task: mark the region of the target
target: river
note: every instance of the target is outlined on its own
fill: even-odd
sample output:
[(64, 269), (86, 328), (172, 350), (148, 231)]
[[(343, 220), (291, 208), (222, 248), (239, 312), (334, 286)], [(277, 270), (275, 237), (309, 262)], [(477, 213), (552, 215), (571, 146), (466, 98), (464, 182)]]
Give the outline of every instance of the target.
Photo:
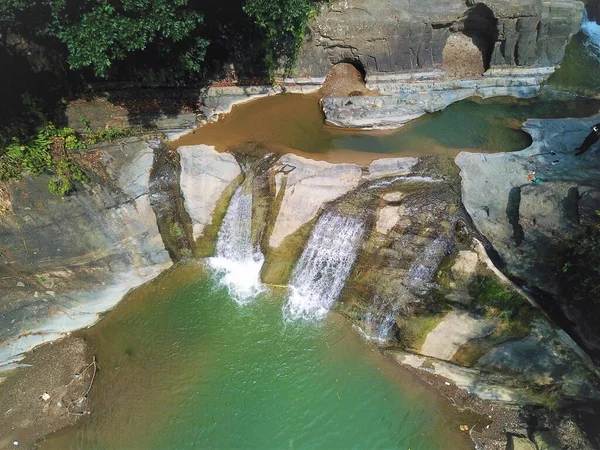
[[(236, 292), (221, 284), (213, 269), (228, 271), (212, 261), (213, 268), (199, 261), (178, 266), (132, 293), (97, 325), (80, 333), (90, 342), (100, 364), (100, 373), (92, 391), (93, 413), (74, 427), (48, 437), (39, 446), (44, 449), (289, 448), (386, 448), (416, 449), (473, 448), (467, 433), (458, 430), (462, 417), (414, 376), (384, 356), (341, 316), (331, 313), (310, 319), (285, 316), (287, 298), (283, 292), (251, 288), (252, 298), (240, 302)], [(527, 146), (531, 138), (519, 128), (527, 117), (587, 116), (598, 112), (599, 102), (577, 96), (589, 83), (569, 74), (580, 64), (593, 65), (593, 60), (584, 56), (586, 37), (580, 34), (569, 47), (564, 67), (553, 77), (540, 98), (528, 100), (501, 99), (463, 101), (392, 132), (365, 132), (341, 130), (325, 125), (316, 96), (282, 95), (237, 106), (229, 116), (180, 139), (174, 146), (203, 143), (234, 152), (254, 146), (261, 152), (274, 148), (330, 161), (366, 162), (384, 156), (453, 155), (462, 150), (493, 152), (518, 150)]]

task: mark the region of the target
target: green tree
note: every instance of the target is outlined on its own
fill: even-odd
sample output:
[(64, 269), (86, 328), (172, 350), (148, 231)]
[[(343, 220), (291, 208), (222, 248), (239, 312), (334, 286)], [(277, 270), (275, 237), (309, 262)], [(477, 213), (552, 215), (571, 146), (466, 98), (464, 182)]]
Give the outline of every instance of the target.
[(34, 32), (38, 37), (55, 38), (65, 45), (67, 50), (67, 61), (71, 69), (91, 68), (97, 77), (106, 77), (113, 63), (154, 45), (161, 58), (170, 58), (174, 70), (189, 74), (200, 72), (208, 43), (198, 32), (203, 20), (202, 14), (190, 8), (187, 0), (79, 0), (72, 2), (65, 0), (4, 0), (0, 10), (0, 35), (12, 30)]
[(282, 62), (288, 71), (294, 63), (305, 35), (307, 23), (316, 13), (316, 0), (247, 0), (243, 10), (265, 31), (265, 43), (267, 50), (267, 64), (272, 73)]

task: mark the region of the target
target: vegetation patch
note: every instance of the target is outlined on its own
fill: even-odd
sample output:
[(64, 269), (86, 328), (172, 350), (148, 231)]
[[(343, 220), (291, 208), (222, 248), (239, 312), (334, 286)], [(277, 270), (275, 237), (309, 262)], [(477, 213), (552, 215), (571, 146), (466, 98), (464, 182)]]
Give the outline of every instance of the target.
[(471, 304), (471, 308), (477, 313), (489, 317), (495, 317), (499, 318), (503, 321), (509, 323), (518, 319), (521, 308), (528, 308), (529, 306), (519, 294), (502, 283), (494, 276), (490, 275), (481, 275), (474, 277), (468, 288), (470, 294), (474, 300)]
[(76, 182), (89, 183), (89, 177), (76, 162), (76, 156), (89, 147), (101, 141), (111, 140), (131, 134), (128, 129), (94, 131), (89, 129), (84, 133), (78, 133), (69, 127), (57, 128), (51, 123), (47, 123), (42, 129), (32, 136), (24, 139), (14, 137), (10, 143), (0, 149), (0, 182), (7, 182), (20, 179), (27, 174), (39, 175), (43, 173), (51, 174), (48, 184), (49, 190), (56, 195), (64, 196), (74, 191)]
[(558, 276), (561, 292), (578, 305), (588, 305), (595, 313), (600, 312), (600, 211), (596, 211), (596, 215), (581, 226), (576, 232), (564, 235), (556, 239), (552, 263)]
[(283, 65), (286, 75), (290, 74), (305, 36), (306, 29), (308, 21), (316, 15), (317, 11), (316, 5), (320, 2), (313, 0), (247, 0), (243, 9), (257, 24), (263, 31), (265, 36), (264, 41), (266, 52), (266, 64), (269, 72), (272, 77), (277, 68)]

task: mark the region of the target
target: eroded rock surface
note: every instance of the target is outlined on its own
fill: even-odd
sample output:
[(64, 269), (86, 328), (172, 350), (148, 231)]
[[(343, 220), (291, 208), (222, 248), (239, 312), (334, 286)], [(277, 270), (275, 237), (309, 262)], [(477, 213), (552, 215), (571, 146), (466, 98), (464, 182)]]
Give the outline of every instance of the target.
[(155, 215), (150, 204), (148, 183), (153, 159), (153, 151), (146, 142), (133, 137), (122, 143), (102, 146), (91, 155), (105, 168), (97, 173), (89, 169), (93, 183), (81, 186), (75, 194), (61, 198), (50, 193), (47, 186), (48, 176), (29, 177), (9, 185), (12, 209), (0, 218), (0, 246), (2, 250), (0, 285), (0, 362), (5, 362), (43, 342), (55, 339), (73, 330), (88, 326), (98, 320), (99, 314), (115, 306), (126, 292), (153, 278), (172, 264), (157, 228)]
[(286, 237), (314, 218), (321, 207), (327, 202), (334, 200), (358, 186), (362, 175), (361, 167), (351, 164), (333, 164), (322, 161), (315, 161), (290, 154), (282, 157), (273, 169), (276, 188), (275, 197), (281, 196), (281, 202), (275, 224), (268, 243), (272, 247), (278, 247)]
[(298, 76), (322, 77), (337, 62), (356, 62), (366, 69), (367, 77), (371, 74), (423, 70), (442, 64), (445, 45), (451, 33), (461, 33), (471, 38), (480, 50), (483, 66), (554, 66), (562, 60), (564, 49), (569, 39), (578, 29), (583, 17), (583, 4), (577, 1), (567, 0), (544, 1), (540, 0), (487, 0), (480, 2), (456, 0), (437, 1), (434, 9), (427, 0), (337, 0), (325, 6), (310, 25), (295, 71)]
[[(551, 264), (554, 240), (566, 232), (575, 230), (581, 220), (594, 216), (600, 207), (600, 167), (598, 163), (597, 145), (581, 157), (574, 156), (574, 152), (588, 134), (592, 125), (600, 121), (600, 114), (586, 119), (527, 120), (523, 128), (533, 137), (533, 144), (528, 148), (519, 152), (488, 155), (469, 153), (460, 153), (455, 160), (461, 169), (463, 202), (479, 231), (489, 240), (500, 255), (510, 273), (552, 294), (557, 294), (557, 280)], [(585, 312), (585, 306), (579, 307), (557, 296), (556, 301), (565, 315), (571, 320), (575, 331), (591, 349), (600, 350), (600, 344), (593, 323), (594, 317)]]

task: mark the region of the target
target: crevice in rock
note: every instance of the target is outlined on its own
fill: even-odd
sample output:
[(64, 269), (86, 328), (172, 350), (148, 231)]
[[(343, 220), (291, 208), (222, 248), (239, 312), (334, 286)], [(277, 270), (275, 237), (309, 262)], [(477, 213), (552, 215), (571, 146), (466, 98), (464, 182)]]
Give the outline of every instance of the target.
[(184, 207), (184, 198), (180, 186), (180, 161), (178, 153), (169, 149), (165, 144), (161, 143), (153, 147), (154, 159), (149, 182), (150, 204), (156, 216), (157, 225), (166, 249), (174, 262), (186, 257), (191, 256), (194, 243), (192, 232), (192, 222)]
[(506, 212), (509, 222), (512, 226), (515, 245), (520, 246), (524, 239), (524, 231), (522, 226), (520, 223), (520, 218), (521, 188), (519, 187), (513, 187), (509, 193)]
[(567, 195), (562, 202), (562, 207), (566, 217), (571, 224), (576, 226), (580, 226), (579, 202), (580, 196), (578, 188), (577, 186), (569, 188)]

